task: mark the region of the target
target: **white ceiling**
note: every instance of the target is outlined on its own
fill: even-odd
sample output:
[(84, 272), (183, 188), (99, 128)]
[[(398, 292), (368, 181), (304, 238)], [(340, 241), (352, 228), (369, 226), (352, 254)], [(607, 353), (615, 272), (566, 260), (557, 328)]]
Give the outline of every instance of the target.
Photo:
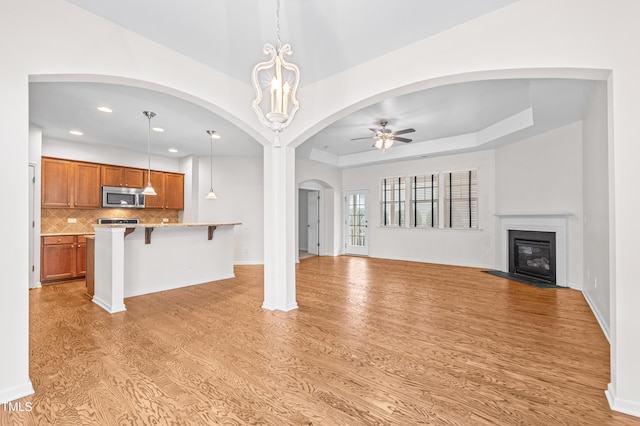
[[(592, 90), (593, 82), (572, 80), (499, 80), (443, 86), (386, 100), (356, 112), (326, 127), (298, 148), (296, 155), (336, 165), (358, 164), (353, 158), (361, 153), (361, 161), (376, 162), (444, 153), (447, 146), (456, 146), (458, 150), (484, 148), (515, 141), (579, 120)], [(143, 152), (147, 150), (147, 121), (141, 111), (151, 110), (157, 113), (151, 124), (166, 128), (164, 133), (152, 133), (152, 153), (166, 156), (209, 155), (209, 139), (204, 130), (213, 129), (223, 136), (214, 149), (216, 155), (263, 155), (260, 144), (235, 125), (201, 107), (168, 95), (144, 89), (93, 83), (30, 83), (30, 119), (41, 128), (45, 137), (119, 146)], [(303, 86), (511, 3), (516, 0), (397, 0), (392, 3), (381, 0), (281, 0), (281, 41), (291, 43), (294, 50), (291, 60), (301, 68)], [(88, 0), (66, 0), (249, 84), (252, 67), (264, 59), (261, 48), (265, 42), (275, 43), (275, 0), (193, 0), (188, 3), (141, 0), (114, 0), (99, 2)], [(381, 119), (387, 119), (392, 130), (414, 127), (417, 132), (405, 135), (415, 141), (400, 147), (393, 147), (385, 153), (372, 149), (370, 140), (351, 142), (351, 138), (368, 136)], [(98, 105), (107, 105), (113, 109), (112, 115), (96, 111)], [(498, 127), (504, 130), (487, 138), (487, 130)], [(69, 135), (71, 129), (83, 130), (84, 136)], [(438, 143), (443, 137), (456, 141), (450, 145)], [(472, 136), (484, 143), (466, 145)], [(173, 154), (166, 151), (174, 147), (180, 152)], [(532, 120), (522, 119), (528, 110)]]

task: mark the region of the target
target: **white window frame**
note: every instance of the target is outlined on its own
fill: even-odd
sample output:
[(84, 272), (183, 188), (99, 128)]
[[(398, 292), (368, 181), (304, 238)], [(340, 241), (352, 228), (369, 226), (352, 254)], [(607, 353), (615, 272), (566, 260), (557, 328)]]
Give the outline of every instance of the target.
[[(479, 191), (479, 174), (477, 168), (469, 168), (467, 169), (453, 170), (441, 172), (442, 180), (442, 197), (441, 195), (443, 209), (442, 224), (444, 229), (479, 229), (479, 206), (480, 202)], [(447, 184), (449, 174), (470, 173), (475, 174), (475, 188), (470, 188), (471, 192), (469, 196), (469, 214), (470, 216), (468, 225), (462, 226), (452, 226), (456, 224), (452, 222), (451, 217), (455, 214), (455, 210), (451, 211), (449, 215), (447, 215), (447, 207), (452, 203), (448, 202), (450, 194)], [(474, 191), (476, 195), (474, 199), (471, 195)], [(472, 185), (472, 181), (470, 181), (468, 185)]]
[[(408, 197), (409, 216), (410, 220), (407, 227), (416, 228), (439, 228), (441, 221), (440, 207), (442, 203), (441, 200), (441, 192), (440, 188), (441, 182), (441, 174), (438, 172), (431, 172), (433, 173), (428, 173), (412, 175), (408, 177), (409, 184), (407, 185), (409, 194)], [(417, 178), (424, 178), (431, 177), (432, 185), (435, 183), (435, 187), (431, 186), (432, 198), (434, 194), (436, 198), (428, 199), (422, 199), (416, 200), (416, 184)], [(431, 201), (431, 215), (432, 219), (431, 223), (419, 224), (417, 222), (417, 203), (420, 201)]]
[[(406, 176), (398, 176), (394, 177), (386, 177), (380, 179), (380, 190), (379, 194), (380, 198), (380, 211), (381, 215), (380, 220), (380, 226), (388, 228), (401, 228), (406, 227), (407, 197), (407, 180)], [(386, 186), (387, 181), (395, 181), (398, 186), (403, 186), (403, 189), (398, 188), (398, 190), (394, 189), (393, 193), (398, 195), (398, 199), (391, 201), (387, 200), (385, 197), (387, 191)], [(398, 205), (398, 219), (397, 223), (386, 223), (387, 214), (386, 214), (388, 205)], [(394, 216), (393, 212), (391, 212), (390, 217)]]

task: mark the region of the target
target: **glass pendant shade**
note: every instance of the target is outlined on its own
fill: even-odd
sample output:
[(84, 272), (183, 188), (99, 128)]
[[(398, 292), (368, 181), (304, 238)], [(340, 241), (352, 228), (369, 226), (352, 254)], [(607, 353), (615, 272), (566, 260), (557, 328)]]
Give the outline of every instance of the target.
[(147, 185), (145, 188), (142, 192), (143, 195), (158, 195), (149, 181)]

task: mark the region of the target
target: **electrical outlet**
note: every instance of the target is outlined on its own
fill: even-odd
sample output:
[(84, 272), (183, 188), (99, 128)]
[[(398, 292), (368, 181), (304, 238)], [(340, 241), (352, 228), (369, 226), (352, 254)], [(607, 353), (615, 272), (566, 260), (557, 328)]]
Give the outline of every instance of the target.
[(68, 223), (77, 223), (77, 219), (75, 218), (68, 218)]
[(597, 288), (598, 281), (596, 276), (594, 279), (594, 288)]
[(164, 218), (162, 219), (163, 223), (167, 223), (169, 222), (169, 218)]

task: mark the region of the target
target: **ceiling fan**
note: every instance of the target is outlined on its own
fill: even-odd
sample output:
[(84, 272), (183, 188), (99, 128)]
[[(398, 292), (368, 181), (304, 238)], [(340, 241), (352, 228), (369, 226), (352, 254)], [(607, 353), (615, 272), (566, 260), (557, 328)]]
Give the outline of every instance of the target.
[(396, 141), (407, 143), (411, 142), (412, 139), (397, 136), (400, 135), (415, 132), (415, 129), (411, 128), (400, 130), (395, 132), (390, 129), (386, 128), (388, 121), (382, 120), (380, 123), (381, 129), (376, 129), (370, 128), (370, 130), (376, 134), (374, 136), (355, 138), (350, 140), (360, 140), (373, 138), (374, 142), (373, 147), (374, 147), (383, 151), (392, 146), (395, 140)]

